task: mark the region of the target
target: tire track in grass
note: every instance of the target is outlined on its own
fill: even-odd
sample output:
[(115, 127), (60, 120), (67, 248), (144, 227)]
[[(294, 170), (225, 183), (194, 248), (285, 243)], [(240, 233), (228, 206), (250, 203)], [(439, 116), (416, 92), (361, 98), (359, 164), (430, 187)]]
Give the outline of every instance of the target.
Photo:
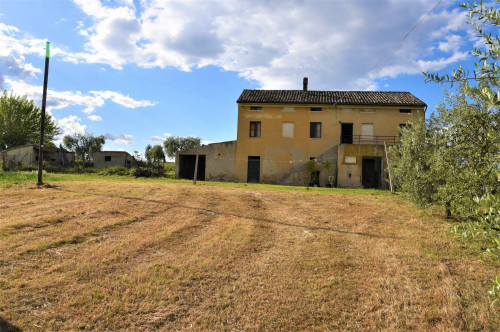
[(146, 221), (152, 217), (156, 216), (156, 213), (149, 213), (140, 217), (136, 217), (129, 219), (125, 219), (115, 223), (102, 226), (85, 232), (77, 235), (72, 236), (48, 243), (42, 244), (36, 247), (23, 250), (18, 254), (21, 256), (27, 255), (35, 253), (41, 253), (49, 249), (53, 249), (58, 248), (65, 245), (78, 244), (82, 243), (88, 240), (89, 238), (103, 236), (107, 233), (109, 233), (116, 229), (127, 226), (137, 223)]

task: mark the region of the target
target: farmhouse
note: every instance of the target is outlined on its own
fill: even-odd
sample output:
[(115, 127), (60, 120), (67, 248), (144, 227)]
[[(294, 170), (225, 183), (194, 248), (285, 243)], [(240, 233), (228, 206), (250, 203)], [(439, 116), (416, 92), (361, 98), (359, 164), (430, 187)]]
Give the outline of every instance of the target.
[(94, 163), (94, 167), (98, 168), (117, 167), (125, 167), (129, 168), (133, 167), (137, 167), (137, 163), (134, 157), (129, 154), (128, 152), (124, 151), (100, 151), (94, 153), (93, 156)]
[[(304, 77), (303, 90), (244, 90), (238, 100), (238, 119), (237, 140), (206, 145), (199, 148), (198, 179), (294, 185), (304, 185), (313, 184), (326, 187), (332, 179), (335, 186), (351, 188), (378, 188), (383, 189), (387, 187), (387, 176), (386, 146), (399, 143), (400, 129), (413, 117), (425, 117), (426, 104), (408, 92), (352, 91), (308, 91), (308, 80)], [(193, 178), (196, 149), (178, 152), (176, 156), (176, 178)], [(307, 173), (305, 165), (315, 165)]]
[[(7, 165), (18, 166), (24, 165), (25, 166), (29, 165), (34, 166), (38, 165), (39, 151), (39, 145), (31, 144), (13, 148), (8, 150), (0, 151), (0, 161)], [(45, 146), (43, 149), (43, 160), (49, 165), (53, 167), (69, 167), (75, 160), (75, 152), (70, 152), (61, 147), (51, 147)]]

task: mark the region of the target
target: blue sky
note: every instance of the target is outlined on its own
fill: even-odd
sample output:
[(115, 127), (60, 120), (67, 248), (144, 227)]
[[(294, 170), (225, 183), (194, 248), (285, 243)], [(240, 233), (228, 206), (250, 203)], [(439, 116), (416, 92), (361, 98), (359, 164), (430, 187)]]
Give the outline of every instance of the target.
[[(41, 105), (44, 61), (44, 41), (51, 41), (49, 80), (48, 109), (57, 121), (64, 135), (84, 131), (107, 136), (105, 150), (144, 151), (146, 144), (160, 144), (167, 135), (198, 136), (206, 143), (236, 139), (237, 99), (243, 89), (302, 89), (302, 77), (308, 76), (310, 90), (364, 90), (409, 91), (428, 104), (430, 114), (441, 95), (440, 85), (423, 82), (422, 71), (449, 72), (460, 64), (469, 66), (472, 58), (468, 53), (477, 40), (458, 1), (395, 0), (310, 1), (306, 0), (276, 1), (256, 1), (78, 0), (0, 0), (0, 88), (31, 97), (37, 104)], [(415, 24), (420, 22), (397, 49), (399, 43)], [(436, 9), (426, 15), (437, 4)]]

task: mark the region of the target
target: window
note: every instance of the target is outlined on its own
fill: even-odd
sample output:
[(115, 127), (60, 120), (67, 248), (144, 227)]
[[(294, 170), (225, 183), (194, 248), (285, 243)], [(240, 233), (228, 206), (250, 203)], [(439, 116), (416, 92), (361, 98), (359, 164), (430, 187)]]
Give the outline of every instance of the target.
[(360, 112), (365, 113), (375, 113), (375, 110), (373, 109), (362, 109), (362, 111)]
[(282, 137), (289, 138), (293, 138), (294, 136), (294, 123), (292, 122), (283, 122), (282, 125)]
[(250, 111), (262, 111), (262, 106), (250, 106)]
[(362, 124), (361, 140), (370, 141), (374, 140), (373, 139), (373, 124)]
[(321, 138), (321, 122), (311, 122), (310, 125), (310, 138)]
[(400, 109), (399, 112), (405, 114), (411, 114), (411, 109)]
[(322, 107), (311, 107), (310, 110), (312, 112), (322, 112)]
[(295, 108), (293, 107), (283, 107), (282, 112), (295, 112)]
[(250, 137), (261, 137), (261, 122), (259, 121), (251, 121), (250, 124)]
[(111, 156), (105, 156), (104, 159), (106, 161), (111, 161)]

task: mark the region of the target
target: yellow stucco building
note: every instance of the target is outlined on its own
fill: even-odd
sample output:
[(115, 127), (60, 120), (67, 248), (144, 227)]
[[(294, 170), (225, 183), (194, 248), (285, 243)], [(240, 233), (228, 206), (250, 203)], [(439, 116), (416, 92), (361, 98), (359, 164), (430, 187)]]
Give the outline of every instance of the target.
[[(238, 119), (237, 140), (200, 147), (198, 152), (203, 160), (202, 169), (198, 171), (199, 177), (208, 180), (221, 180), (298, 185), (313, 185), (325, 186), (331, 183), (338, 187), (361, 188), (387, 188), (385, 145), (398, 144), (400, 127), (405, 125), (412, 117), (425, 117), (426, 104), (408, 92), (348, 91), (312, 91), (307, 89), (307, 79), (305, 77), (302, 90), (244, 90), (238, 100)], [(196, 151), (188, 150), (178, 153), (176, 160), (176, 176), (181, 177), (194, 177), (192, 161)], [(306, 165), (315, 164), (316, 170), (311, 169), (306, 173)]]

